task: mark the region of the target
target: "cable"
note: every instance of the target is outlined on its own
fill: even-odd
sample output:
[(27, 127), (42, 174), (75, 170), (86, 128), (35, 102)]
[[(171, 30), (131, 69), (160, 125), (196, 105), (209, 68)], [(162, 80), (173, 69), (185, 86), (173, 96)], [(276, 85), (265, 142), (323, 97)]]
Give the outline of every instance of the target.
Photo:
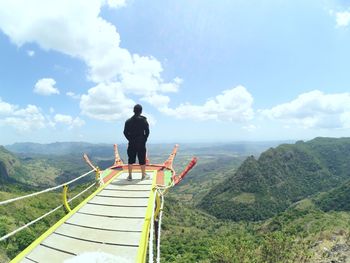
[[(59, 206), (55, 208), (43, 215), (38, 218), (15, 230), (11, 232), (0, 238), (0, 242), (14, 235), (24, 229), (39, 221), (64, 206), (62, 205)], [(72, 201), (87, 191), (92, 187), (95, 186), (95, 183), (89, 186), (84, 190), (72, 198), (68, 200), (68, 203)]]
[(11, 199), (3, 201), (0, 202), (0, 205), (4, 205), (10, 203), (27, 198), (39, 195), (43, 193), (49, 192), (55, 190), (64, 186), (64, 185), (68, 185), (88, 175), (93, 172), (95, 171), (93, 170), (90, 171), (70, 181), (54, 187), (50, 188), (37, 192), (23, 196), (18, 197)]
[(162, 216), (163, 212), (164, 200), (164, 196), (159, 190), (161, 197), (161, 204), (159, 217), (158, 226), (158, 230), (157, 247), (157, 257), (156, 262), (159, 263), (160, 263), (160, 244), (161, 230)]

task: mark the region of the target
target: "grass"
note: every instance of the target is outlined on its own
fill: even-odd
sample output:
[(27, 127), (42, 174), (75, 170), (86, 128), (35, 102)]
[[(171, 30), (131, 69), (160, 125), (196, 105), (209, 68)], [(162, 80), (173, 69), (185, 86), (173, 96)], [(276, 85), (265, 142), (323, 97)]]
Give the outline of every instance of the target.
[(255, 201), (255, 195), (251, 193), (242, 193), (238, 195), (233, 198), (232, 197), (232, 201), (236, 202), (237, 203), (242, 203), (247, 204), (254, 203)]

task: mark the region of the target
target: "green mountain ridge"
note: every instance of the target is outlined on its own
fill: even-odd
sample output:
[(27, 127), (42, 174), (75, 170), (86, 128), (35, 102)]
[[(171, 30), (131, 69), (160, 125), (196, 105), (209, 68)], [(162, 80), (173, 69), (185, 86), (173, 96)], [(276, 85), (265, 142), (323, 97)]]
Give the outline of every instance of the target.
[(88, 171), (90, 169), (83, 160), (81, 154), (54, 155), (42, 154), (23, 154), (13, 153), (2, 146), (0, 146), (0, 177), (1, 187), (5, 187), (7, 183), (14, 184), (22, 184), (25, 186), (39, 187), (40, 188), (57, 185), (70, 180)]
[(308, 142), (298, 142), (295, 144), (287, 144), (281, 145), (276, 148), (272, 148), (262, 153), (258, 160), (251, 156), (245, 160), (243, 164), (239, 167), (236, 173), (222, 183), (211, 190), (202, 200), (199, 204), (200, 208), (219, 218), (228, 219), (232, 219), (236, 221), (243, 220), (255, 221), (269, 218), (285, 210), (293, 203), (318, 193), (328, 191), (335, 187), (339, 186), (350, 178), (350, 138), (335, 139), (329, 138), (317, 138)]
[[(162, 229), (161, 262), (173, 263), (198, 262), (204, 263), (215, 262), (229, 263), (236, 262), (254, 262), (258, 263), (273, 262), (347, 262), (350, 257), (350, 216), (348, 203), (350, 190), (348, 159), (349, 139), (336, 139), (318, 138), (308, 142), (299, 142), (294, 145), (282, 145), (264, 152), (257, 161), (253, 156), (248, 158), (240, 165), (245, 157), (216, 151), (202, 150), (199, 163), (184, 180), (166, 196)], [(45, 180), (52, 183), (59, 183), (76, 176), (87, 168), (80, 155), (72, 153), (63, 156), (42, 154), (13, 154), (0, 147), (0, 161), (3, 152), (7, 159), (15, 158), (18, 162), (12, 162), (30, 172), (30, 177), (25, 180), (26, 185)], [(0, 236), (26, 223), (61, 203), (61, 193), (53, 192), (29, 199), (24, 203), (14, 203), (0, 208)], [(7, 262), (21, 251), (43, 232), (65, 214), (62, 209), (48, 218), (17, 234), (7, 241), (0, 244), (0, 262)], [(234, 222), (228, 217), (217, 218), (201, 207), (207, 200), (209, 194), (216, 191), (217, 212), (230, 215), (232, 211), (220, 202), (226, 199), (229, 205), (242, 205), (237, 210), (248, 219), (244, 219), (240, 222)], [(24, 184), (15, 181), (0, 188), (0, 201), (35, 191), (35, 189), (26, 189)], [(184, 167), (193, 153), (191, 149), (180, 153), (176, 160), (177, 171)], [(89, 183), (70, 188), (71, 197), (86, 187)], [(169, 149), (155, 156), (156, 160), (163, 161), (168, 155)], [(256, 214), (261, 217), (261, 212), (265, 212), (266, 220), (254, 222)], [(92, 158), (94, 163), (106, 162), (110, 163), (111, 159)], [(268, 174), (262, 171), (269, 168)], [(200, 210), (194, 206), (199, 203)]]
[(0, 146), (0, 182), (3, 183), (13, 181), (22, 176), (26, 173), (25, 169), (22, 165), (19, 159), (19, 158), (9, 151), (2, 146)]
[(350, 211), (350, 180), (341, 185), (332, 189), (328, 192), (322, 193), (317, 196), (312, 200), (315, 204), (317, 207), (326, 212), (331, 211)]

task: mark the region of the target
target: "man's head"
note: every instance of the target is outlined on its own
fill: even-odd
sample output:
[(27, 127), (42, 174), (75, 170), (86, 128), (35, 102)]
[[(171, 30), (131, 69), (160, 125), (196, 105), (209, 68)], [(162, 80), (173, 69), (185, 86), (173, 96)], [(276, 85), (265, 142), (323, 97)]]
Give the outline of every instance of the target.
[(134, 110), (133, 110), (136, 115), (140, 115), (142, 112), (142, 106), (140, 104), (136, 104), (134, 107)]

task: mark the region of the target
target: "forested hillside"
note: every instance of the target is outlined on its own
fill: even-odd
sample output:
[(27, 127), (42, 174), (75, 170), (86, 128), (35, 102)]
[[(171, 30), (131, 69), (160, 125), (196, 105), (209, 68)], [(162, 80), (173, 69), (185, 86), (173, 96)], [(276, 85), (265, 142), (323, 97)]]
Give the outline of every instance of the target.
[(260, 220), (269, 218), (286, 209), (289, 205), (302, 199), (317, 193), (327, 191), (343, 183), (350, 178), (350, 139), (345, 138), (341, 139), (317, 138), (308, 142), (298, 142), (295, 144), (286, 144), (267, 150), (257, 160), (252, 156), (248, 158), (239, 168), (236, 173), (222, 183), (213, 188), (203, 199), (198, 206), (219, 218), (238, 220)]
[(347, 181), (347, 182), (327, 192), (321, 194), (315, 198), (314, 197), (314, 202), (318, 207), (324, 211), (350, 211), (350, 181)]
[[(350, 258), (350, 212), (349, 202), (350, 184), (349, 159), (350, 141), (346, 139), (336, 139), (318, 138), (312, 141), (287, 144), (267, 150), (257, 159), (252, 156), (246, 158), (224, 148), (213, 153), (208, 149), (199, 151), (199, 162), (184, 181), (166, 194), (161, 247), (162, 262), (171, 263), (199, 262), (203, 263), (216, 262), (226, 263), (243, 262), (263, 263), (268, 262), (347, 262)], [(14, 180), (2, 183), (0, 189), (0, 200), (29, 193), (45, 186), (45, 181), (55, 184), (77, 176), (87, 169), (86, 165), (78, 154), (53, 155), (41, 154), (13, 154), (1, 147), (0, 158), (7, 168), (10, 178), (26, 178), (26, 184)], [(53, 192), (20, 202), (0, 207), (0, 236), (47, 212), (61, 203), (61, 192)], [(19, 233), (5, 242), (0, 243), (0, 262), (7, 262), (23, 249), (55, 222), (64, 215), (63, 210), (59, 210), (50, 217)], [(179, 151), (176, 162), (177, 171), (184, 167), (196, 147)], [(161, 162), (165, 160), (171, 149), (171, 144), (166, 148), (157, 146), (160, 152), (153, 151), (153, 160)], [(92, 161), (108, 166), (112, 161), (111, 156), (105, 158), (95, 155)], [(84, 187), (79, 185), (79, 189), (70, 189), (71, 197)], [(83, 197), (72, 205), (80, 202)]]
[(2, 146), (0, 146), (0, 183), (3, 183), (13, 181), (21, 177), (25, 176), (26, 172), (25, 168), (22, 165), (20, 161), (17, 156), (16, 156), (7, 150)]

